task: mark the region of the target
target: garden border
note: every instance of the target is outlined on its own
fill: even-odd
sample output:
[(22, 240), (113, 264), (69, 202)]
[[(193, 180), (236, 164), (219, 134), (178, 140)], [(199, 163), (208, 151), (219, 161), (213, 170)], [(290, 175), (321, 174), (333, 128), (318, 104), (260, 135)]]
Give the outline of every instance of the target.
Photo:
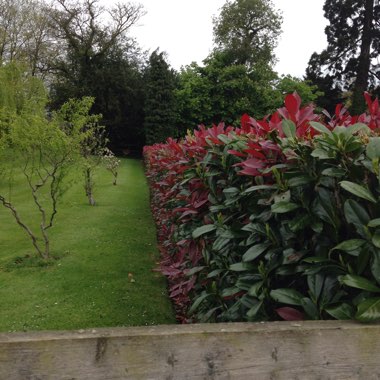
[(0, 333), (0, 379), (14, 380), (29, 379), (102, 379), (238, 379), (380, 379), (380, 324), (365, 325), (349, 321), (299, 321), (292, 322), (240, 323), (216, 324), (173, 325), (120, 328), (105, 328), (88, 330), (15, 333)]

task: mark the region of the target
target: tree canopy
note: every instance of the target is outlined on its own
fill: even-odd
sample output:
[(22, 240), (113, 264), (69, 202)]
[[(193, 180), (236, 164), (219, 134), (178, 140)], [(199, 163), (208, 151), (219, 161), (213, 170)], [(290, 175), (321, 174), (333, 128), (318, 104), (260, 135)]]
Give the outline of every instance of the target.
[(216, 46), (216, 50), (221, 50), (228, 53), (232, 62), (238, 64), (244, 64), (251, 68), (258, 64), (272, 65), (275, 59), (274, 52), (281, 29), (282, 18), (277, 10), (275, 10), (270, 0), (228, 0), (222, 7), (219, 16), (214, 18), (214, 41)]
[[(339, 89), (352, 92), (351, 101), (352, 112), (356, 114), (364, 110), (364, 103), (363, 92), (369, 89), (374, 90), (379, 87), (380, 79), (380, 66), (376, 59), (380, 53), (380, 5), (373, 0), (326, 0), (324, 6), (324, 14), (330, 23), (325, 30), (328, 43), (328, 47), (319, 54), (314, 53), (311, 58), (307, 72), (307, 77), (321, 86), (324, 91), (331, 91), (333, 97)], [(335, 99), (330, 99), (333, 104)]]

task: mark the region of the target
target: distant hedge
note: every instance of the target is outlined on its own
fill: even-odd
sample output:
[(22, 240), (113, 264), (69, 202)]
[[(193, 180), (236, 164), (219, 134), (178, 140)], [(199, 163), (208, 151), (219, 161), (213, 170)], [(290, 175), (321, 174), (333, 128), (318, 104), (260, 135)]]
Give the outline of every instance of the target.
[(335, 114), (316, 114), (312, 105), (300, 109), (301, 98), (296, 93), (286, 96), (284, 107), (260, 121), (246, 115), (242, 117), (241, 128), (226, 127), (222, 124), (207, 129), (202, 126), (179, 142), (168, 138), (167, 143), (144, 147), (144, 157), (152, 194), (152, 209), (157, 224), (161, 257), (160, 271), (169, 279), (170, 295), (176, 307), (178, 319), (182, 322), (200, 322), (323, 319), (355, 319), (365, 322), (380, 320), (380, 117), (379, 103), (366, 93), (367, 113), (352, 117), (342, 105), (337, 105)]

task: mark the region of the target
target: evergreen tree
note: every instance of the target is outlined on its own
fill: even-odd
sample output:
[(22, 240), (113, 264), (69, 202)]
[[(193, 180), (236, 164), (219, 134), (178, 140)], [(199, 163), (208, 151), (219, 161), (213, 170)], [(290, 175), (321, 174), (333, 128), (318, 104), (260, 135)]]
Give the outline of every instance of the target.
[(176, 116), (174, 92), (176, 85), (176, 74), (169, 66), (165, 59), (164, 52), (159, 53), (157, 49), (151, 55), (149, 59), (149, 63), (146, 69), (145, 76), (144, 130), (145, 132), (146, 144), (151, 145), (155, 143), (163, 142), (169, 137), (176, 137), (178, 133), (176, 126)]
[[(330, 24), (325, 29), (329, 46), (320, 54), (314, 53), (310, 62), (307, 74), (308, 79), (329, 85), (330, 90), (337, 88), (352, 91), (352, 99), (351, 112), (357, 114), (364, 110), (363, 92), (369, 89), (375, 89), (379, 86), (380, 74), (380, 66), (375, 60), (380, 53), (380, 3), (375, 4), (375, 0), (325, 0), (324, 13)], [(320, 69), (314, 64), (319, 60)], [(323, 73), (328, 72), (323, 75), (318, 74), (319, 69)]]

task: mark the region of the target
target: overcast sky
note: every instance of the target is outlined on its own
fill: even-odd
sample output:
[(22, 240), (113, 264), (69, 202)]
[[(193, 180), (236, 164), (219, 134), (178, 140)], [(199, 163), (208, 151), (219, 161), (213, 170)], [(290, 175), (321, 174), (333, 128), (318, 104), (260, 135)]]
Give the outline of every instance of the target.
[[(220, 7), (224, 4), (226, 0), (135, 0), (143, 5), (147, 14), (139, 21), (139, 25), (131, 31), (142, 47), (150, 51), (160, 47), (160, 51), (167, 51), (169, 63), (176, 69), (195, 61), (201, 64), (203, 59), (208, 55), (212, 47), (212, 17), (218, 15)], [(325, 0), (273, 0), (275, 7), (282, 12), (283, 18), (282, 33), (276, 53), (278, 60), (276, 70), (281, 74), (290, 74), (294, 76), (302, 77), (311, 54), (315, 51), (320, 52), (327, 45), (324, 29), (327, 23), (323, 16), (322, 8)], [(113, 0), (101, 0), (105, 3)]]

